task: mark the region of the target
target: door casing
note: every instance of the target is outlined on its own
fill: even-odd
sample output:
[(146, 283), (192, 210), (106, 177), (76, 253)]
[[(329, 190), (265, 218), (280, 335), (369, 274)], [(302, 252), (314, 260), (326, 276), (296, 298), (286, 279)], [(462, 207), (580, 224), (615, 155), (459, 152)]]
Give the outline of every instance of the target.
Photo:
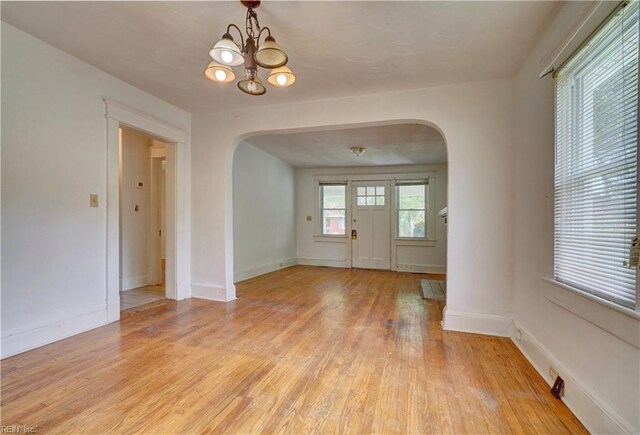
[[(356, 268), (391, 270), (392, 234), (391, 203), (390, 198), (391, 183), (388, 179), (378, 181), (355, 181), (351, 183), (351, 211), (350, 215), (351, 219), (351, 267)], [(363, 189), (384, 187), (384, 205), (358, 205), (358, 188)]]

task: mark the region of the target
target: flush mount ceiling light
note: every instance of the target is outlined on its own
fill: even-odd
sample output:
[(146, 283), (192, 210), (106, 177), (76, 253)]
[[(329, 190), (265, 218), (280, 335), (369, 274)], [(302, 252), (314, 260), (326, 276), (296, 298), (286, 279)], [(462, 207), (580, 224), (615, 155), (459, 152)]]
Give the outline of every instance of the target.
[[(218, 83), (228, 83), (234, 81), (236, 76), (231, 67), (243, 66), (245, 76), (236, 84), (240, 90), (250, 95), (261, 95), (267, 92), (258, 75), (258, 67), (272, 70), (267, 79), (268, 83), (276, 87), (287, 87), (293, 84), (296, 78), (292, 71), (287, 67), (288, 57), (271, 34), (271, 30), (267, 27), (260, 27), (257, 14), (254, 9), (261, 5), (259, 0), (240, 1), (247, 8), (246, 21), (246, 40), (239, 27), (234, 24), (228, 25), (226, 33), (222, 37), (214, 46), (209, 53), (213, 60), (204, 71), (205, 78)], [(237, 45), (230, 33), (231, 29), (235, 29), (239, 33), (241, 46)], [(264, 41), (260, 42), (261, 36), (266, 32)]]
[(352, 146), (354, 147), (350, 147), (350, 151), (357, 157), (360, 157), (366, 150), (366, 148), (362, 146)]

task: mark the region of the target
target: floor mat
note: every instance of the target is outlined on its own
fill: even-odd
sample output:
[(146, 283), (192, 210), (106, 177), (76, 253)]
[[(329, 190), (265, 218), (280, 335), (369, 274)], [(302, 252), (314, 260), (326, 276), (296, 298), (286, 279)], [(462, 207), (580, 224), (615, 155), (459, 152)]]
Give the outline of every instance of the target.
[(421, 282), (423, 298), (426, 299), (430, 299), (442, 301), (446, 301), (446, 280), (434, 280), (422, 279)]

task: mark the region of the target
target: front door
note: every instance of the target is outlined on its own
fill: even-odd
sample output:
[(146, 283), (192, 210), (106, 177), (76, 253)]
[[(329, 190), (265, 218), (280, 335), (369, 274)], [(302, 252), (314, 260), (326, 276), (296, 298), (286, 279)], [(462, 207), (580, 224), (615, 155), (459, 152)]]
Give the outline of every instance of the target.
[(352, 267), (356, 268), (379, 269), (390, 270), (391, 260), (390, 195), (390, 181), (375, 181), (371, 182), (352, 182), (352, 232), (351, 236), (352, 242)]

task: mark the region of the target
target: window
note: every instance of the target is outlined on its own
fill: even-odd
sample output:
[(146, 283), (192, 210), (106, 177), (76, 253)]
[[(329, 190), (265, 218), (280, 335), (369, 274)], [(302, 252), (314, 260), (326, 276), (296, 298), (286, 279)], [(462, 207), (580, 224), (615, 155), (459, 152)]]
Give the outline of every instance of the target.
[(385, 186), (369, 186), (367, 187), (357, 187), (357, 206), (361, 207), (364, 206), (385, 206)]
[(428, 182), (406, 182), (396, 183), (397, 211), (397, 236), (401, 238), (426, 238), (427, 194)]
[(636, 306), (636, 268), (629, 265), (631, 245), (637, 233), (638, 69), (638, 2), (632, 2), (620, 10), (592, 36), (590, 40), (558, 71), (556, 86), (555, 216), (554, 223), (554, 280), (633, 310)]
[(346, 235), (346, 230), (345, 222), (346, 216), (346, 184), (330, 184), (320, 183), (320, 190), (321, 213), (322, 231), (322, 235)]

